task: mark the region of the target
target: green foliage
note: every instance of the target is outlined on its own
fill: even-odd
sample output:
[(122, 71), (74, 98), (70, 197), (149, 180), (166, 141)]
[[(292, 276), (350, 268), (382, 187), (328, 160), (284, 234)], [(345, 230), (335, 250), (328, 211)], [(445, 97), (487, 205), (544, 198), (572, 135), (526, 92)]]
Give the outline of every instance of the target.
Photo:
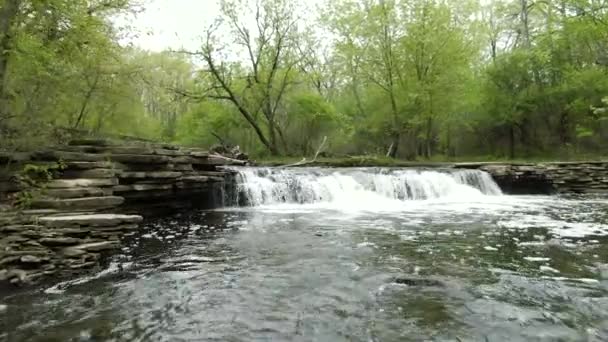
[(16, 176), (17, 179), (22, 189), (16, 196), (13, 202), (14, 206), (21, 209), (26, 209), (30, 207), (33, 201), (44, 195), (48, 182), (57, 177), (60, 172), (65, 169), (66, 165), (63, 161), (58, 161), (60, 162), (40, 165), (32, 164), (25, 164), (20, 172)]
[(191, 54), (141, 51), (118, 43), (123, 31), (111, 23), (114, 15), (134, 12), (134, 2), (127, 0), (62, 1), (3, 0), (0, 5), (0, 47), (6, 51), (0, 59), (0, 147), (11, 149), (28, 149), (68, 139), (72, 131), (93, 135), (124, 135), (196, 146), (235, 145), (255, 156), (311, 156), (323, 139), (327, 137), (326, 155), (388, 155), (410, 160), (474, 158), (531, 158), (554, 155), (568, 158), (605, 153), (608, 142), (608, 12), (595, 1), (566, 0), (554, 1), (525, 0), (457, 1), (419, 0), (330, 0), (318, 10), (307, 8), (306, 2), (291, 0), (220, 0), (218, 20), (201, 33), (201, 49)]

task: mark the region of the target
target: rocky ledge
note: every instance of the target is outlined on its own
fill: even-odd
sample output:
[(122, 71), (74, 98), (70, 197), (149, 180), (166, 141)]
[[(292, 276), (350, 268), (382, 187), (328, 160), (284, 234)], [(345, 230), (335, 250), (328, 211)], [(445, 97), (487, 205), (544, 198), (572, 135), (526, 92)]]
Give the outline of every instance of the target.
[[(223, 205), (225, 183), (233, 174), (219, 167), (227, 165), (242, 165), (248, 162), (214, 154), (198, 149), (183, 148), (164, 144), (130, 143), (102, 140), (76, 140), (67, 145), (30, 153), (0, 153), (0, 188), (0, 281), (7, 281), (13, 284), (32, 283), (49, 276), (66, 276), (97, 266), (105, 253), (120, 247), (123, 237), (136, 233), (144, 216), (161, 214), (167, 211), (195, 206), (209, 208)], [(32, 185), (18, 180), (27, 165), (43, 170), (52, 167), (52, 179)], [(10, 206), (18, 198), (26, 198), (26, 208)]]
[(4, 213), (0, 215), (0, 219), (3, 223), (0, 233), (3, 237), (0, 243), (0, 281), (8, 281), (13, 284), (20, 283), (31, 283), (45, 276), (70, 273), (97, 265), (103, 252), (115, 249), (120, 247), (120, 239), (126, 235), (133, 234), (138, 228), (138, 224), (142, 221), (142, 217), (137, 215), (101, 214), (67, 215), (29, 211), (18, 213)]
[(491, 174), (500, 187), (507, 193), (518, 194), (539, 194), (562, 193), (595, 193), (608, 194), (608, 161), (587, 161), (585, 162), (568, 162), (511, 164), (497, 163), (476, 163), (456, 164), (456, 168), (474, 168), (483, 170)]

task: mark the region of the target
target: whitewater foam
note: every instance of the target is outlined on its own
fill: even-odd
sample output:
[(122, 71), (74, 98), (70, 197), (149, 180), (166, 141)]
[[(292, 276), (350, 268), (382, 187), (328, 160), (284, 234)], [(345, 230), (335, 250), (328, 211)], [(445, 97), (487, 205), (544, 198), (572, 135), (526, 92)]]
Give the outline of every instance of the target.
[(352, 205), (360, 207), (363, 202), (373, 210), (403, 206), (403, 202), (441, 199), (459, 202), (480, 200), (485, 196), (499, 196), (503, 193), (488, 173), (478, 170), (439, 171), (417, 170), (364, 169), (293, 169), (250, 168), (238, 168), (236, 203), (252, 206), (274, 205), (284, 203), (299, 204), (340, 203), (342, 207)]

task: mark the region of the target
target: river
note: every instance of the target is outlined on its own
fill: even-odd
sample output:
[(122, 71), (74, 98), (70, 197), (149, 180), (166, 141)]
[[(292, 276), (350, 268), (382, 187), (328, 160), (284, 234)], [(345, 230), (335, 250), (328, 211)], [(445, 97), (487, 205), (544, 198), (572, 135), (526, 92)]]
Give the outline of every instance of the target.
[(231, 190), (226, 209), (183, 213), (146, 222), (141, 233), (125, 241), (125, 247), (97, 272), (48, 287), (18, 292), (0, 298), (5, 310), (0, 312), (0, 339), (7, 341), (602, 341), (608, 341), (608, 200), (601, 196), (504, 196), (488, 174), (478, 171), (362, 169), (284, 169), (240, 168), (236, 188)]

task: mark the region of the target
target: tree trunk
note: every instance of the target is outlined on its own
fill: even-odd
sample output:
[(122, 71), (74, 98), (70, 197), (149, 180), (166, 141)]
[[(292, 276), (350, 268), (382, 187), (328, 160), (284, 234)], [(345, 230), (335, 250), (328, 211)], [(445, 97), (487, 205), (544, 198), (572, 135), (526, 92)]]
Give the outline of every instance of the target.
[(391, 144), (387, 153), (387, 157), (394, 158), (396, 158), (400, 141), (400, 136), (399, 132), (394, 132), (391, 137)]
[(426, 134), (425, 141), (426, 147), (426, 151), (425, 156), (430, 159), (432, 156), (432, 130), (433, 120), (431, 116), (427, 120)]
[(9, 116), (9, 108), (7, 88), (8, 84), (8, 71), (9, 63), (13, 42), (13, 34), (12, 29), (18, 14), (21, 0), (5, 0), (4, 5), (0, 10), (0, 130), (4, 129), (4, 120)]
[(277, 144), (276, 129), (276, 124), (273, 120), (269, 120), (268, 124), (269, 134), (269, 141), (270, 145), (269, 148), (272, 155), (279, 155)]
[(515, 157), (515, 126), (514, 124), (510, 124), (509, 129), (509, 155), (510, 159), (514, 159)]

